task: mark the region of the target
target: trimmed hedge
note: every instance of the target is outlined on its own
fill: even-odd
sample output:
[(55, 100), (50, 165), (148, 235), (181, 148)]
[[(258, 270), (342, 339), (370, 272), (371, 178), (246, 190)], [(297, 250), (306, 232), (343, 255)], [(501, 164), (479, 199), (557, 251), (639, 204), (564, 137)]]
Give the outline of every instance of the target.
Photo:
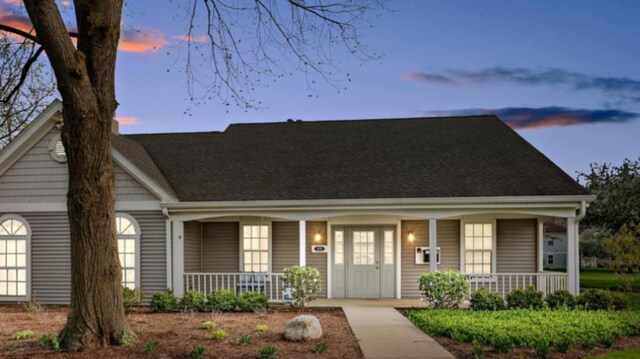
[(235, 309), (236, 305), (236, 296), (234, 292), (227, 290), (222, 289), (220, 290), (210, 292), (207, 298), (206, 309), (210, 311), (231, 311)]
[(491, 291), (486, 288), (481, 288), (470, 296), (470, 308), (473, 310), (483, 310), (490, 311), (501, 310), (505, 309), (505, 304), (503, 299), (497, 292)]
[(178, 305), (178, 300), (173, 294), (172, 290), (167, 289), (166, 291), (161, 292), (157, 292), (153, 294), (150, 304), (150, 309), (154, 312), (172, 312), (176, 310)]
[(264, 310), (268, 309), (268, 300), (266, 296), (262, 293), (257, 292), (253, 291), (248, 291), (243, 293), (237, 297), (237, 307), (242, 311), (251, 311)]
[(560, 290), (546, 296), (545, 301), (550, 309), (557, 309), (566, 308), (571, 309), (575, 307), (576, 303), (576, 299), (571, 293), (566, 290)]
[(529, 309), (527, 308), (539, 309), (544, 307), (543, 293), (537, 290), (532, 286), (530, 286), (525, 289), (519, 288), (513, 291), (507, 295), (507, 306), (511, 309)]

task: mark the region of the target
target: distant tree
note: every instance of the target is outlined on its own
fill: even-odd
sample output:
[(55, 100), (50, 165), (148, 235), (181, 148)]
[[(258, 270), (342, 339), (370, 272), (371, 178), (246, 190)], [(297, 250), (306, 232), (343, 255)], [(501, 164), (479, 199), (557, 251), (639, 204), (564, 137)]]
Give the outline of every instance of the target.
[(603, 244), (613, 255), (615, 268), (620, 277), (625, 290), (632, 290), (634, 286), (635, 277), (627, 274), (632, 273), (640, 267), (640, 225), (633, 227), (624, 225), (618, 233), (604, 240)]
[(578, 180), (597, 198), (589, 206), (586, 217), (582, 220), (581, 225), (585, 227), (598, 228), (610, 235), (616, 233), (625, 225), (633, 225), (640, 224), (640, 158), (634, 161), (626, 159), (620, 166), (615, 166), (608, 163), (598, 164), (591, 164), (589, 173), (579, 173)]

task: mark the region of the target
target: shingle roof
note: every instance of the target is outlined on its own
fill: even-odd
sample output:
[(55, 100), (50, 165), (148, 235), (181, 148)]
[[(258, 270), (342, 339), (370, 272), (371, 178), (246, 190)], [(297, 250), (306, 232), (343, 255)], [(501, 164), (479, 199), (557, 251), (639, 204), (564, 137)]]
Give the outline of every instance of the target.
[(495, 116), (462, 117), (269, 123), (230, 125), (224, 132), (124, 135), (142, 145), (176, 192), (181, 201), (218, 201), (407, 198), (571, 195), (586, 195), (585, 189)]

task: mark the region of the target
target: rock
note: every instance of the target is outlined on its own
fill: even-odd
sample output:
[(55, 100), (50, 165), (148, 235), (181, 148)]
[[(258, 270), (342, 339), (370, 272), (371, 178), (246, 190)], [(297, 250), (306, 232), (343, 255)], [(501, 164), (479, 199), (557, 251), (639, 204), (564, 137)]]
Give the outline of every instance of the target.
[(284, 337), (288, 340), (293, 341), (303, 341), (320, 338), (322, 335), (322, 329), (319, 320), (315, 316), (309, 315), (300, 315), (288, 321), (285, 327)]

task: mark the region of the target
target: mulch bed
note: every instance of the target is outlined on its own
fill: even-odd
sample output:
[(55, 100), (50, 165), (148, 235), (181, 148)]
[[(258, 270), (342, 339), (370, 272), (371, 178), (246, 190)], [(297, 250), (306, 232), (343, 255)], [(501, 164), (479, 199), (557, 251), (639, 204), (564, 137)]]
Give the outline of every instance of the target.
[[(566, 358), (570, 359), (587, 358), (592, 356), (609, 352), (622, 350), (630, 348), (640, 347), (640, 336), (634, 336), (630, 337), (618, 338), (612, 348), (597, 348), (585, 350), (578, 347), (567, 353), (560, 353), (554, 352), (548, 358), (555, 359), (562, 359)], [(434, 339), (444, 347), (458, 359), (473, 359), (472, 348), (471, 344), (465, 343), (460, 344), (456, 343), (449, 337), (434, 337)], [(507, 359), (534, 358), (539, 359), (539, 356), (534, 355), (533, 351), (529, 349), (516, 349), (509, 353), (494, 353), (488, 345), (485, 349), (485, 358)]]
[[(288, 342), (282, 336), (286, 322), (301, 313), (284, 307), (277, 307), (266, 313), (151, 313), (143, 308), (127, 315), (131, 331), (137, 335), (137, 343), (124, 347), (111, 347), (100, 350), (89, 350), (79, 353), (54, 353), (50, 348), (38, 344), (38, 338), (45, 334), (58, 333), (66, 321), (67, 309), (63, 307), (47, 307), (37, 312), (27, 313), (21, 306), (0, 306), (0, 358), (50, 358), (150, 358), (144, 353), (145, 343), (155, 341), (159, 343), (158, 350), (151, 358), (187, 358), (188, 351), (195, 346), (206, 347), (205, 358), (257, 358), (260, 346), (276, 345), (278, 358), (363, 358), (362, 353), (341, 308), (307, 308), (303, 314), (312, 314), (318, 318), (323, 328), (323, 336), (320, 340), (305, 342)], [(208, 339), (212, 330), (202, 329), (201, 323), (210, 320), (217, 324), (216, 329), (223, 329), (230, 335), (225, 339), (219, 341)], [(34, 331), (33, 338), (22, 340), (11, 340), (13, 333), (27, 329)], [(246, 346), (237, 345), (237, 338), (243, 334), (250, 334), (254, 342)], [(313, 350), (317, 342), (326, 342), (329, 348), (322, 354), (314, 354)], [(258, 324), (266, 324), (268, 328), (267, 332), (260, 332), (255, 329)]]

